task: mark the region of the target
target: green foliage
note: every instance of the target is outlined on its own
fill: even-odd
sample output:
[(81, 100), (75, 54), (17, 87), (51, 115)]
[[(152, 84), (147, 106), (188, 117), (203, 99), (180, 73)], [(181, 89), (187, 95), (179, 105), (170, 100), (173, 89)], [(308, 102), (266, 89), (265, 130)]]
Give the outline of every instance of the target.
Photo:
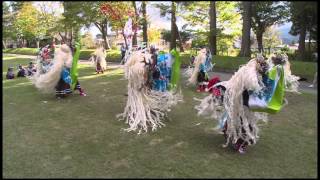
[(290, 20), (292, 23), (291, 29), (289, 33), (293, 35), (297, 35), (299, 34), (302, 27), (303, 26), (305, 26), (307, 31), (310, 31), (313, 38), (313, 39), (317, 40), (316, 36), (317, 32), (317, 2), (303, 1), (293, 1), (292, 3), (291, 1), (289, 5), (290, 9)]
[(86, 47), (87, 48), (95, 48), (95, 44), (91, 33), (90, 32), (86, 32), (85, 35), (84, 34), (81, 40), (82, 45)]
[(16, 28), (18, 37), (22, 37), (28, 40), (30, 40), (36, 36), (38, 32), (39, 33), (42, 33), (42, 28), (41, 28), (38, 20), (38, 16), (39, 12), (37, 10), (32, 4), (31, 2), (25, 2), (22, 6), (21, 10), (17, 13), (16, 19), (14, 22), (14, 27)]
[(3, 14), (2, 25), (2, 29), (3, 39), (16, 39), (16, 37), (15, 28), (13, 23), (15, 18), (14, 19), (14, 15), (11, 11), (10, 13), (10, 6), (8, 2), (3, 1), (2, 3), (3, 7)]
[(281, 44), (280, 32), (276, 30), (276, 29), (272, 27), (268, 27), (263, 35), (263, 40), (264, 38), (263, 45), (264, 47), (269, 48), (274, 48), (276, 46)]
[[(217, 21), (217, 31), (216, 29), (217, 37), (217, 45), (218, 53), (223, 53), (228, 51), (228, 47), (232, 47), (235, 40), (241, 35), (241, 31), (242, 25), (240, 20), (241, 16), (239, 12), (236, 9), (238, 2), (226, 1), (216, 1)], [(193, 47), (208, 46), (209, 28), (209, 17), (208, 19), (209, 11), (209, 1), (194, 1), (190, 2), (184, 6), (184, 10), (180, 13), (183, 18), (189, 23), (183, 27), (192, 33), (194, 38), (192, 44)], [(196, 29), (193, 27), (200, 27)]]
[[(186, 31), (181, 31), (179, 32), (181, 37), (182, 43), (184, 43), (190, 39), (192, 35), (191, 34), (190, 32)], [(162, 30), (161, 34), (162, 38), (163, 39), (168, 42), (170, 42), (171, 38), (171, 31), (169, 30), (164, 30), (166, 29)]]
[(134, 15), (134, 10), (131, 2), (123, 1), (125, 2), (116, 1), (112, 1), (114, 2), (105, 2), (100, 5), (100, 9), (101, 11), (105, 16), (109, 20), (113, 30), (122, 30), (124, 27), (128, 19)]
[(285, 2), (267, 1), (257, 1), (252, 3), (252, 24), (253, 30), (256, 32), (261, 30), (263, 33), (266, 28), (275, 24), (281, 24), (287, 21), (289, 16), (289, 13), (287, 5)]
[[(155, 43), (159, 42), (159, 41), (161, 37), (161, 31), (159, 29), (155, 28), (149, 28), (147, 33), (148, 37), (148, 41), (151, 43)], [(166, 36), (166, 40), (165, 38), (166, 42), (168, 40)]]

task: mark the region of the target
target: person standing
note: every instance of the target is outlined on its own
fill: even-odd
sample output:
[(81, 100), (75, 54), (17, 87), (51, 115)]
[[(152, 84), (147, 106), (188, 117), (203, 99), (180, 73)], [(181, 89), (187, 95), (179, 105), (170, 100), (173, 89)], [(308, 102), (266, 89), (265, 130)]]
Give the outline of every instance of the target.
[(123, 43), (121, 46), (121, 57), (122, 55), (121, 59), (122, 63), (124, 63), (124, 59), (126, 51), (125, 45)]
[[(312, 83), (309, 87), (314, 88), (312, 87), (316, 86), (317, 82), (317, 69), (315, 73), (314, 75), (314, 79)], [(315, 58), (317, 61), (318, 58), (317, 53), (314, 53)], [(317, 66), (315, 67), (317, 68)]]

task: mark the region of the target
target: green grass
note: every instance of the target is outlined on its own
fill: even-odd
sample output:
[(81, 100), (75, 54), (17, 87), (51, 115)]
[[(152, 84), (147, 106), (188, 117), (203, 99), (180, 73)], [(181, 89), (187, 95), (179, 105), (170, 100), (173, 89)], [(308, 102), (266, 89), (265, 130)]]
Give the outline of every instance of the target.
[[(123, 80), (123, 73), (121, 69), (109, 69), (105, 75), (94, 75), (94, 70), (91, 66), (80, 65), (79, 70), (80, 83), (87, 93), (88, 97), (80, 97), (77, 92), (66, 99), (56, 100), (53, 94), (42, 94), (25, 78), (10, 80), (3, 80), (3, 177), (8, 178), (55, 178), (120, 178), (133, 177), (158, 178), (169, 177), (182, 178), (186, 177), (203, 178), (290, 178), (317, 177), (317, 95), (307, 94), (296, 95), (290, 93), (286, 94), (289, 104), (278, 114), (269, 116), (270, 122), (261, 128), (260, 139), (256, 145), (249, 148), (247, 154), (241, 155), (228, 148), (221, 148), (224, 138), (212, 130), (216, 125), (215, 121), (196, 116), (196, 111), (193, 107), (198, 103), (191, 98), (195, 97), (204, 97), (205, 94), (196, 93), (194, 87), (182, 86), (184, 101), (173, 108), (165, 122), (166, 126), (156, 131), (140, 135), (125, 132), (120, 129), (129, 127), (123, 122), (116, 119), (116, 114), (123, 112), (126, 101), (127, 81)], [(5, 56), (2, 70), (6, 70), (9, 64), (17, 64), (22, 61), (29, 62), (29, 59), (9, 59)]]
[[(36, 48), (18, 48), (14, 49), (5, 49), (4, 48), (3, 53), (17, 54), (28, 55), (37, 55), (38, 51), (38, 49)], [(107, 50), (107, 57), (108, 61), (113, 62), (120, 62), (121, 55), (120, 54), (120, 50)], [(94, 49), (82, 49), (80, 52), (80, 59), (88, 59), (92, 56), (90, 55), (96, 50)]]
[[(221, 56), (215, 55), (217, 56), (213, 56), (213, 62), (216, 63), (215, 67), (215, 70), (220, 71), (232, 72), (236, 71), (239, 67), (241, 65), (246, 63), (249, 59), (250, 58), (243, 57)], [(294, 61), (290, 61), (291, 65), (292, 73), (295, 75), (309, 79), (307, 80), (312, 82), (314, 75), (316, 71), (317, 63), (313, 62)], [(16, 49), (7, 49), (3, 51), (6, 53), (11, 53), (31, 55), (36, 55), (36, 48), (20, 48)], [(107, 61), (112, 62), (120, 62), (121, 57), (120, 52), (119, 50), (108, 50), (107, 53)], [(182, 66), (183, 65), (189, 65), (190, 60), (191, 56), (190, 55), (190, 51), (188, 51), (181, 53)], [(91, 55), (94, 51), (94, 49), (83, 49), (80, 53), (80, 59), (89, 59)]]

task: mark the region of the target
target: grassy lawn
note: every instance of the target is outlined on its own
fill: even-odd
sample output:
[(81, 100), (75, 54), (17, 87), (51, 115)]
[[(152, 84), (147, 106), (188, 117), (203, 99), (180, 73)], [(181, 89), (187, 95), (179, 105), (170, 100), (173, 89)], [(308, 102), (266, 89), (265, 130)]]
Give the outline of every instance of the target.
[[(221, 56), (217, 55), (213, 57), (213, 62), (217, 64), (215, 66), (216, 71), (221, 71), (232, 72), (238, 70), (239, 66), (246, 63), (250, 58), (243, 57)], [(313, 62), (294, 61), (290, 61), (291, 65), (292, 73), (295, 75), (305, 78), (307, 78), (308, 82), (312, 82), (314, 75), (316, 71), (317, 63)], [(6, 49), (2, 52), (8, 53), (19, 54), (32, 55), (36, 55), (37, 51), (36, 48), (18, 48), (16, 49)], [(107, 61), (112, 62), (120, 62), (121, 57), (120, 50), (113, 50), (109, 49), (111, 50), (107, 50)], [(190, 55), (190, 51), (186, 51), (181, 54), (182, 65), (188, 65), (190, 61), (191, 56)], [(94, 52), (94, 49), (82, 49), (80, 53), (80, 59), (89, 59), (92, 52)]]
[[(204, 98), (205, 94), (196, 93), (195, 88), (182, 85), (184, 101), (173, 108), (165, 122), (166, 127), (144, 134), (128, 133), (120, 130), (129, 126), (122, 121), (118, 121), (115, 116), (123, 111), (126, 101), (127, 81), (123, 80), (123, 71), (119, 69), (109, 69), (107, 73), (102, 75), (94, 75), (94, 67), (82, 65), (79, 68), (80, 83), (87, 93), (88, 97), (80, 97), (77, 92), (66, 99), (56, 100), (53, 94), (42, 94), (25, 78), (10, 80), (4, 78), (8, 65), (26, 64), (31, 60), (25, 59), (16, 59), (12, 57), (4, 57), (3, 64), (3, 176), (7, 178), (46, 178), (124, 178), (128, 177), (139, 178), (187, 177), (200, 178), (292, 178), (317, 177), (317, 96), (310, 94), (295, 95), (290, 93), (286, 94), (289, 104), (278, 114), (269, 116), (270, 122), (261, 127), (260, 138), (256, 146), (250, 147), (245, 155), (240, 155), (229, 148), (225, 149), (220, 146), (225, 142), (223, 136), (212, 131), (217, 123), (212, 120), (196, 116), (196, 110), (192, 107), (199, 102), (194, 101), (193, 96)], [(185, 84), (185, 77), (181, 83)]]

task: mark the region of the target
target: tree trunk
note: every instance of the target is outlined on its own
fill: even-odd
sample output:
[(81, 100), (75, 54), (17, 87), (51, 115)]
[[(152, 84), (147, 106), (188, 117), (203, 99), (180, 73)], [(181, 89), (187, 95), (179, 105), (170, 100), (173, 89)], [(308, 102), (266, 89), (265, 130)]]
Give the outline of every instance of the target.
[(37, 40), (37, 48), (41, 47), (40, 46), (39, 43), (40, 45), (40, 41), (38, 40)]
[(6, 40), (2, 40), (4, 49), (8, 48), (7, 47), (6, 44)]
[(179, 41), (179, 44), (180, 52), (184, 52), (183, 45), (179, 30), (175, 22), (175, 26), (176, 30), (175, 28)]
[(299, 42), (298, 50), (299, 58), (302, 60), (306, 59), (305, 58), (305, 47), (306, 31), (306, 27), (303, 22), (300, 32), (299, 38)]
[(146, 44), (147, 47), (148, 44), (148, 39), (147, 28), (147, 24), (146, 9), (146, 2), (144, 1), (142, 1), (142, 6), (143, 22), (143, 40)]
[(258, 50), (260, 53), (264, 53), (263, 44), (263, 31), (259, 30), (258, 30), (256, 35), (257, 37), (258, 46)]
[(100, 22), (95, 22), (94, 25), (98, 28), (102, 35), (102, 37), (104, 41), (103, 43), (105, 48), (108, 49), (110, 49), (109, 41), (107, 35), (108, 35), (107, 28), (107, 23), (108, 25), (106, 18), (103, 22), (99, 23)]
[[(136, 26), (138, 21), (138, 15), (139, 17), (137, 10), (135, 1), (132, 1), (133, 7), (134, 7), (135, 15), (135, 19), (136, 20), (132, 21), (132, 26), (136, 28), (138, 27)], [(137, 30), (134, 30), (134, 32), (132, 40), (132, 46), (137, 45)]]
[(176, 10), (176, 4), (173, 0), (171, 6), (171, 35), (170, 50), (175, 49), (176, 47), (176, 34), (177, 34), (175, 26), (176, 22), (176, 14), (175, 16)]
[(241, 50), (239, 56), (244, 57), (249, 57), (251, 56), (251, 52), (250, 45), (251, 45), (250, 40), (251, 19), (251, 2), (249, 1), (244, 1), (243, 3), (242, 1), (243, 7), (243, 26), (242, 33)]
[(216, 25), (216, 12), (215, 1), (210, 1), (210, 8), (209, 12), (210, 20), (210, 29), (209, 40), (210, 50), (212, 54), (212, 55), (216, 55), (217, 46), (216, 41), (216, 36), (217, 32)]
[(102, 28), (101, 33), (102, 33), (102, 37), (104, 41), (104, 46), (106, 49), (110, 49), (110, 47), (107, 37), (107, 33), (105, 29), (108, 28), (104, 26), (100, 27)]

